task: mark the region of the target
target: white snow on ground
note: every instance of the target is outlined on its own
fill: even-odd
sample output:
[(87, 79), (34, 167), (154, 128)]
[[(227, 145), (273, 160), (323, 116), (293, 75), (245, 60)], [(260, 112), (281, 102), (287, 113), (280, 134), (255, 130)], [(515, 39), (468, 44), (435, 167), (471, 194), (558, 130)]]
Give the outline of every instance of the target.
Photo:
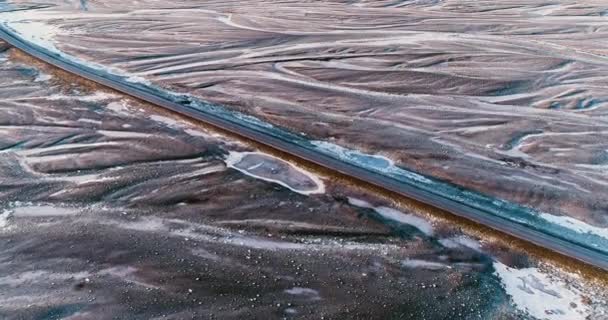
[[(225, 160), (227, 166), (254, 178), (279, 184), (297, 193), (306, 195), (315, 194), (320, 194), (325, 193), (325, 186), (323, 182), (319, 177), (312, 173), (280, 159), (264, 153), (256, 152), (237, 152), (231, 151)], [(256, 154), (273, 161), (286, 163), (293, 169), (304, 175), (316, 184), (317, 188), (313, 190), (299, 190), (279, 179), (274, 179), (253, 174), (247, 170), (238, 167), (237, 164), (242, 160), (245, 155)]]
[[(55, 101), (72, 100), (88, 102), (100, 102), (119, 97), (117, 95), (101, 91), (97, 91), (89, 95), (64, 95), (58, 94), (50, 96), (44, 98), (48, 100)], [(37, 99), (40, 97), (35, 97), (33, 98)]]
[(293, 288), (285, 290), (285, 292), (291, 295), (302, 296), (306, 297), (310, 300), (322, 300), (318, 291), (313, 289), (307, 288), (297, 287), (293, 287)]
[[(24, 10), (22, 11), (12, 11), (2, 12), (0, 23), (17, 34), (24, 40), (58, 54), (71, 61), (85, 65), (89, 67), (115, 75), (124, 77), (126, 81), (134, 83), (140, 83), (144, 85), (150, 86), (151, 82), (141, 77), (133, 75), (121, 69), (106, 66), (90, 61), (86, 61), (66, 53), (58, 49), (55, 45), (54, 40), (56, 36), (70, 34), (74, 32), (48, 24), (40, 21), (48, 20), (56, 17), (54, 13), (35, 10)], [(61, 18), (70, 18), (70, 15), (62, 14)], [(104, 16), (98, 14), (96, 16)]]
[(547, 274), (542, 272), (537, 268), (529, 268), (517, 269), (511, 268), (499, 262), (494, 262), (495, 273), (500, 279), (507, 293), (511, 298), (514, 304), (517, 309), (538, 319), (547, 320), (585, 320), (591, 313), (590, 307), (583, 303), (583, 297), (580, 291), (570, 286), (566, 282), (551, 277)]
[(116, 101), (108, 103), (106, 107), (107, 109), (119, 114), (131, 114), (127, 111), (129, 111), (127, 104), (127, 102), (123, 100), (119, 101)]
[(45, 270), (38, 270), (34, 271), (25, 271), (18, 273), (14, 273), (0, 276), (0, 286), (19, 287), (25, 285), (29, 285), (43, 281), (55, 281), (59, 282), (64, 281), (71, 281), (84, 279), (92, 275), (88, 272), (84, 271), (75, 273), (58, 273)]
[(358, 207), (365, 208), (373, 209), (375, 207), (366, 201), (350, 197), (348, 199), (350, 204), (351, 204)]
[(445, 264), (436, 262), (422, 260), (414, 259), (406, 259), (401, 262), (402, 266), (408, 268), (419, 268), (433, 270), (438, 270), (442, 269), (451, 268), (451, 267)]
[(355, 150), (346, 148), (326, 141), (311, 141), (311, 143), (318, 151), (338, 158), (344, 161), (355, 163), (364, 167), (370, 167), (376, 170), (380, 170), (385, 173), (399, 175), (426, 184), (433, 184), (433, 181), (419, 174), (402, 169), (395, 165), (394, 161), (386, 157), (380, 155), (368, 154)]
[(0, 230), (2, 230), (8, 227), (9, 223), (9, 221), (8, 221), (12, 214), (12, 211), (7, 209), (4, 209), (0, 215)]
[(373, 164), (380, 165), (385, 168), (392, 166), (394, 166), (394, 162), (390, 159), (386, 157), (379, 155), (375, 155), (365, 154), (355, 150), (348, 149), (338, 145), (325, 141), (311, 141), (311, 145), (312, 144), (319, 149), (328, 153), (336, 155), (340, 158), (345, 159), (357, 159), (366, 161), (369, 164)]
[[(80, 175), (66, 176), (54, 178), (46, 178), (46, 179), (72, 182), (78, 184), (98, 183), (107, 181), (111, 181), (115, 179), (114, 177), (104, 177), (99, 174), (86, 174), (84, 175)], [(63, 192), (64, 190), (59, 191)]]
[(23, 39), (53, 51), (58, 52), (58, 51), (53, 42), (53, 38), (60, 33), (60, 29), (54, 26), (36, 21), (33, 21), (36, 13), (27, 11), (14, 11), (10, 12), (3, 12), (2, 14), (3, 24), (20, 35)]
[(608, 228), (602, 228), (590, 225), (584, 222), (574, 218), (566, 216), (558, 216), (546, 213), (541, 213), (540, 216), (545, 220), (551, 223), (557, 224), (580, 233), (584, 234), (588, 233), (592, 234), (608, 239)]
[(405, 224), (410, 225), (415, 227), (425, 234), (425, 235), (430, 236), (433, 234), (433, 228), (431, 224), (426, 220), (422, 218), (412, 214), (406, 214), (400, 211), (391, 208), (385, 207), (379, 207), (374, 210), (385, 218), (391, 220)]
[(52, 79), (52, 75), (51, 75), (44, 73), (39, 73), (35, 79), (34, 82), (44, 82), (49, 80)]
[(350, 197), (348, 199), (350, 204), (363, 208), (367, 208), (372, 209), (377, 212), (381, 216), (389, 220), (416, 227), (419, 230), (426, 235), (429, 236), (433, 235), (433, 227), (431, 223), (425, 219), (421, 217), (417, 216), (413, 214), (407, 214), (392, 208), (386, 207), (375, 207), (365, 201)]
[(13, 215), (16, 217), (47, 217), (60, 216), (73, 215), (78, 213), (80, 211), (76, 208), (56, 206), (52, 205), (33, 205), (27, 206), (17, 207), (13, 209)]
[(444, 247), (451, 248), (455, 248), (464, 247), (472, 249), (476, 251), (481, 252), (482, 251), (481, 247), (481, 243), (475, 239), (469, 237), (464, 235), (460, 235), (460, 236), (449, 238), (440, 239), (439, 241)]
[(96, 218), (95, 222), (123, 229), (144, 232), (159, 232), (170, 236), (191, 239), (199, 241), (216, 243), (219, 242), (227, 245), (244, 247), (254, 249), (273, 251), (278, 250), (287, 250), (291, 251), (300, 250), (307, 250), (318, 251), (322, 250), (331, 251), (337, 250), (344, 251), (368, 251), (379, 252), (384, 255), (400, 250), (399, 247), (393, 244), (365, 244), (354, 241), (330, 240), (322, 238), (307, 239), (305, 242), (292, 242), (280, 240), (272, 240), (254, 235), (248, 235), (244, 230), (233, 231), (215, 226), (193, 223), (177, 219), (143, 218), (131, 221), (117, 220), (100, 220)]
[(149, 118), (157, 122), (163, 123), (169, 127), (176, 128), (180, 128), (182, 127), (182, 123), (176, 119), (163, 116), (159, 115), (151, 115)]
[(184, 131), (189, 135), (195, 137), (202, 137), (207, 138), (213, 135), (203, 131), (199, 128), (197, 129), (185, 129)]
[(151, 86), (153, 85), (152, 82), (142, 77), (138, 76), (128, 76), (130, 77), (126, 78), (126, 81), (134, 83), (145, 84), (143, 85)]

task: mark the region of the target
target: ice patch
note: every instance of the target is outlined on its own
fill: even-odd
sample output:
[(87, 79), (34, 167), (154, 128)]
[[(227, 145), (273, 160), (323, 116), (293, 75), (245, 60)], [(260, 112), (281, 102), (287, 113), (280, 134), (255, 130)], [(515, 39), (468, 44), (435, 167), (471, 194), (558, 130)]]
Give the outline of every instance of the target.
[(318, 291), (313, 289), (307, 288), (297, 287), (293, 287), (293, 288), (285, 290), (285, 293), (292, 295), (303, 296), (309, 299), (310, 300), (322, 300)]
[(254, 249), (265, 250), (303, 250), (307, 248), (307, 245), (298, 243), (278, 241), (267, 240), (263, 238), (257, 237), (227, 237), (222, 240), (224, 243), (241, 246)]
[(1, 214), (0, 212), (0, 230), (2, 230), (8, 227), (9, 223), (9, 220), (13, 212), (10, 210), (6, 209), (5, 208)]
[(39, 206), (27, 206), (17, 207), (13, 209), (13, 213), (14, 217), (43, 217), (64, 216), (78, 214), (79, 210), (75, 208), (55, 206), (49, 205), (41, 205)]
[(298, 313), (296, 309), (294, 308), (287, 308), (283, 311), (287, 314), (291, 314), (294, 315)]
[(415, 227), (423, 233), (428, 236), (432, 236), (434, 231), (432, 225), (425, 219), (412, 214), (406, 214), (402, 212), (392, 208), (386, 207), (374, 207), (369, 203), (365, 201), (350, 197), (349, 196), (348, 200), (350, 204), (358, 207), (372, 209), (384, 218), (392, 221), (400, 223), (409, 225)]
[(135, 132), (127, 131), (115, 131), (103, 130), (99, 130), (98, 133), (102, 134), (107, 137), (114, 138), (145, 138), (150, 137), (150, 134), (146, 133)]
[[(82, 175), (72, 175), (57, 177), (47, 177), (46, 179), (53, 181), (64, 181), (78, 184), (97, 183), (114, 180), (114, 177), (104, 177), (100, 174), (84, 174)], [(51, 197), (65, 193), (69, 191), (69, 189), (64, 189), (52, 194)]]
[(582, 294), (576, 289), (569, 286), (566, 282), (549, 277), (548, 275), (540, 272), (538, 268), (531, 268), (517, 269), (511, 268), (499, 262), (494, 262), (495, 273), (500, 279), (507, 293), (511, 298), (516, 308), (521, 311), (539, 319), (548, 320), (584, 320), (589, 318), (591, 311), (589, 307), (584, 303)]
[(221, 257), (204, 249), (200, 248), (192, 250), (191, 249), (191, 253), (196, 256), (209, 260), (217, 262), (221, 261), (222, 259)]
[(55, 26), (33, 20), (35, 13), (28, 11), (13, 11), (9, 12), (2, 12), (2, 18), (4, 19), (3, 24), (13, 31), (19, 34), (23, 39), (38, 45), (57, 52), (59, 51), (55, 46), (53, 40), (55, 36), (59, 34), (60, 29)]
[(413, 226), (415, 227), (428, 236), (432, 236), (433, 232), (433, 228), (431, 224), (426, 220), (420, 217), (416, 216), (412, 214), (406, 214), (394, 209), (386, 207), (379, 207), (374, 210), (385, 218), (391, 220), (401, 223)]
[(336, 155), (340, 158), (350, 160), (357, 163), (378, 168), (387, 168), (394, 165), (393, 161), (385, 157), (377, 155), (370, 155), (366, 154), (353, 150), (348, 149), (329, 142), (321, 141), (311, 141), (311, 145), (312, 144), (319, 149), (323, 150), (326, 153), (330, 153)]
[(80, 96), (76, 95), (60, 95), (60, 94), (44, 97), (46, 100), (54, 101), (73, 100), (87, 102), (99, 102), (117, 98), (119, 97), (116, 95), (100, 91), (97, 91), (92, 94)]
[(462, 235), (457, 237), (441, 239), (439, 241), (444, 247), (451, 248), (455, 248), (464, 247), (472, 249), (478, 252), (481, 252), (481, 244), (476, 240), (466, 236)]
[(151, 115), (150, 118), (151, 119), (157, 122), (163, 123), (164, 124), (170, 127), (175, 128), (181, 127), (182, 123), (181, 123), (175, 119), (163, 116), (157, 115)]
[(102, 123), (102, 121), (90, 119), (84, 118), (80, 118), (76, 120), (78, 121), (76, 122), (81, 123), (90, 123), (96, 125), (101, 125)]
[(125, 79), (125, 80), (129, 82), (143, 84), (143, 85), (152, 86), (152, 83), (148, 80), (140, 76), (129, 76), (129, 77)]
[(410, 268), (419, 268), (431, 270), (439, 270), (443, 269), (450, 268), (448, 265), (441, 263), (429, 261), (413, 259), (406, 259), (408, 260), (403, 260), (401, 263), (403, 267)]
[(366, 154), (358, 151), (342, 147), (335, 144), (323, 141), (310, 141), (317, 151), (337, 158), (348, 163), (355, 164), (361, 167), (378, 172), (382, 174), (387, 174), (399, 177), (403, 177), (409, 180), (413, 180), (425, 184), (433, 184), (433, 181), (419, 174), (400, 168), (390, 159), (383, 156)]
[(195, 137), (201, 137), (208, 138), (210, 135), (207, 133), (199, 130), (191, 129), (185, 129), (187, 130), (183, 130), (189, 135)]
[(48, 74), (43, 73), (39, 73), (35, 79), (34, 78), (34, 82), (44, 82), (49, 80), (52, 79), (52, 76)]
[(591, 234), (599, 236), (603, 238), (608, 239), (608, 228), (602, 228), (590, 225), (584, 222), (574, 218), (566, 216), (558, 216), (550, 214), (545, 213), (541, 213), (540, 217), (547, 221), (551, 223), (557, 224), (564, 227), (575, 231), (582, 234)]
[(103, 269), (97, 272), (96, 276), (108, 276), (118, 278), (126, 282), (148, 288), (158, 289), (158, 287), (141, 281), (137, 278), (137, 272), (140, 270), (131, 266), (115, 266), (105, 269)]
[[(153, 86), (150, 81), (142, 77), (131, 74), (121, 69), (110, 67), (90, 61), (87, 61), (72, 55), (63, 52), (56, 47), (54, 41), (55, 37), (59, 35), (67, 35), (75, 33), (57, 26), (34, 20), (50, 20), (43, 12), (38, 12), (34, 10), (8, 11), (2, 12), (3, 21), (0, 22), (8, 29), (18, 35), (24, 40), (53, 53), (59, 55), (63, 58), (82, 65), (86, 65), (91, 68), (106, 73), (124, 78), (125, 81), (146, 86)], [(66, 18), (65, 13), (61, 18)]]
[(119, 114), (125, 114), (128, 109), (126, 103), (127, 102), (121, 101), (119, 102), (112, 102), (108, 104), (107, 104), (106, 108)]
[(44, 270), (37, 270), (35, 271), (25, 271), (21, 273), (4, 276), (0, 277), (0, 285), (14, 287), (19, 287), (26, 284), (30, 285), (35, 283), (38, 284), (42, 282), (56, 282), (70, 280), (72, 281), (84, 279), (92, 275), (88, 272), (84, 271), (75, 273), (60, 273)]
[(230, 152), (228, 156), (225, 160), (227, 166), (237, 170), (249, 176), (266, 181), (276, 183), (298, 193), (306, 195), (324, 193), (325, 189), (324, 183), (319, 177), (292, 164), (267, 154), (256, 152)]
[(135, 221), (127, 222), (120, 222), (116, 223), (119, 227), (124, 229), (131, 230), (149, 232), (167, 231), (168, 227), (165, 224), (162, 219), (151, 218), (147, 219), (140, 219)]
[(369, 203), (363, 200), (358, 199), (350, 197), (348, 197), (348, 199), (349, 203), (353, 205), (358, 207), (365, 208), (373, 209), (374, 207)]

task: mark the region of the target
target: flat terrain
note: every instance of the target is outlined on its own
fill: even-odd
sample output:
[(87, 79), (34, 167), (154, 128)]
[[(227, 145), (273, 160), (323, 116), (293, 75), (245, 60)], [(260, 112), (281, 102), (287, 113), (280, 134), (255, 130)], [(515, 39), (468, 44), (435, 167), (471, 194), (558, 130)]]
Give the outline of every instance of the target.
[(49, 8), (5, 16), (5, 20), (28, 22), (10, 24), (15, 28), (36, 22), (32, 37), (42, 38), (64, 52), (142, 81), (218, 103), (317, 139), (389, 157), (399, 165), (500, 198), (524, 204), (555, 215), (567, 215), (599, 227), (607, 227), (608, 101), (606, 77), (606, 19), (607, 5), (601, 1), (554, 1), (548, 4), (522, 0), (499, 1), (174, 1), (170, 3), (148, 0), (135, 3), (121, 1), (85, 2), (45, 1)]
[[(418, 204), (394, 200), (325, 175), (171, 113), (89, 83), (30, 58), (0, 42), (0, 319), (411, 319), (520, 319), (563, 320), (608, 319), (607, 284), (539, 252), (434, 213)], [(608, 92), (606, 88), (606, 23), (608, 8), (602, 1), (535, 3), (531, 1), (267, 1), (44, 1), (35, 5), (21, 0), (0, 4), (0, 23), (29, 41), (83, 64), (123, 76), (129, 81), (186, 95), (223, 106), (301, 135), (322, 148), (348, 147), (370, 155), (360, 159), (383, 168), (395, 165), (475, 191), (538, 209), (543, 221), (569, 229), (580, 236), (608, 238), (608, 135)], [(344, 155), (357, 159), (362, 154), (348, 151)]]
[[(586, 280), (493, 241), (482, 241), (440, 221), (430, 220), (414, 208), (397, 209), (379, 197), (330, 181), (269, 155), (146, 105), (77, 82), (5, 48), (0, 63), (0, 131), (0, 198), (0, 316), (6, 319), (139, 319), (162, 318), (281, 318), (376, 319), (422, 317), (430, 319), (479, 318), (513, 319), (545, 312), (562, 312), (573, 319), (602, 314), (607, 308), (602, 288)], [(545, 305), (536, 311), (525, 296), (545, 298)], [(518, 287), (519, 282), (533, 287)]]

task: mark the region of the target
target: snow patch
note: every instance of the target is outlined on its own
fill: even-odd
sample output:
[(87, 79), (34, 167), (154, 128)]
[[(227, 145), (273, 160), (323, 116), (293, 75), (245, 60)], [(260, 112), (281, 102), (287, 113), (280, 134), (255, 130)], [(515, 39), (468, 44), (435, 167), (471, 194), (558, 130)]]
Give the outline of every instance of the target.
[(295, 287), (285, 290), (286, 293), (292, 295), (303, 296), (309, 299), (310, 300), (322, 300), (318, 291), (313, 289), (307, 288), (298, 287)]
[[(254, 178), (270, 182), (276, 183), (298, 193), (306, 195), (315, 194), (320, 194), (325, 192), (325, 187), (323, 181), (317, 176), (312, 173), (297, 167), (291, 163), (285, 161), (272, 156), (271, 155), (258, 152), (237, 152), (231, 151), (225, 160), (226, 165), (243, 173)], [(271, 178), (267, 176), (261, 176), (251, 172), (260, 166), (252, 166), (245, 168), (239, 167), (238, 165), (245, 157), (251, 155), (260, 156), (260, 165), (265, 161), (274, 161), (278, 163), (286, 165), (291, 169), (304, 176), (316, 185), (316, 188), (311, 190), (302, 190), (286, 183), (285, 179), (281, 179), (281, 175), (277, 173), (277, 178)]]
[(348, 202), (352, 205), (363, 208), (367, 208), (372, 209), (374, 208), (371, 204), (363, 200), (358, 199), (350, 197), (348, 197)]
[(43, 98), (52, 101), (73, 100), (87, 102), (97, 102), (106, 101), (112, 99), (118, 98), (118, 96), (116, 95), (100, 91), (96, 91), (95, 93), (88, 95), (79, 96), (75, 95), (64, 95), (58, 94)]
[(17, 207), (13, 209), (13, 215), (16, 217), (43, 217), (64, 216), (78, 214), (79, 210), (75, 208), (55, 206), (49, 205), (34, 205), (32, 206), (27, 206)]
[(60, 34), (60, 30), (58, 27), (37, 21), (32, 20), (36, 17), (37, 12), (29, 11), (19, 11), (3, 12), (2, 16), (4, 20), (3, 24), (7, 27), (20, 35), (23, 39), (36, 44), (47, 49), (57, 52), (59, 51), (55, 46), (53, 40), (56, 35)]
[(402, 177), (422, 183), (427, 184), (433, 184), (433, 181), (417, 173), (400, 168), (389, 158), (379, 155), (368, 154), (355, 150), (350, 149), (325, 141), (311, 141), (310, 143), (314, 146), (316, 150), (323, 153), (337, 158), (346, 162), (355, 164), (364, 168), (391, 175)]
[(422, 218), (412, 214), (406, 214), (400, 211), (391, 208), (385, 207), (379, 207), (374, 210), (385, 218), (391, 220), (401, 223), (413, 226), (415, 227), (428, 236), (433, 236), (433, 228), (431, 224), (426, 220)]
[(35, 79), (34, 78), (34, 82), (44, 82), (49, 80), (52, 79), (52, 75), (51, 75), (44, 73), (39, 73)]
[(434, 232), (432, 224), (423, 218), (412, 214), (407, 214), (395, 209), (387, 207), (374, 207), (369, 203), (363, 200), (360, 200), (355, 198), (349, 197), (348, 200), (349, 204), (359, 207), (363, 208), (372, 209), (384, 218), (392, 221), (400, 223), (409, 225), (415, 227), (423, 233), (428, 236), (432, 236)]
[(583, 234), (591, 234), (599, 236), (603, 238), (608, 239), (608, 228), (602, 228), (590, 225), (584, 222), (574, 218), (566, 216), (558, 216), (546, 213), (541, 213), (540, 216), (545, 220), (551, 223), (557, 224), (559, 225)]
[(12, 215), (13, 212), (10, 210), (6, 209), (5, 208), (1, 214), (0, 212), (0, 230), (2, 230), (8, 227), (9, 223), (9, 220)]
[(445, 247), (454, 249), (455, 248), (464, 247), (472, 249), (478, 252), (482, 252), (481, 245), (478, 241), (467, 236), (462, 235), (456, 237), (440, 239), (439, 242)]
[(409, 268), (419, 268), (431, 270), (439, 270), (449, 268), (451, 267), (447, 265), (442, 263), (441, 263), (429, 261), (413, 259), (406, 259), (408, 260), (403, 260), (401, 263), (403, 267)]
[(499, 262), (494, 262), (495, 273), (500, 279), (507, 293), (511, 298), (516, 308), (521, 311), (536, 318), (544, 320), (586, 320), (590, 315), (591, 311), (587, 305), (583, 302), (582, 294), (576, 289), (569, 286), (566, 282), (553, 278), (542, 272), (537, 268), (529, 268), (517, 269), (511, 268)]
[(179, 128), (183, 125), (180, 122), (175, 119), (163, 116), (157, 115), (151, 115), (149, 118), (157, 122), (162, 123), (172, 128)]

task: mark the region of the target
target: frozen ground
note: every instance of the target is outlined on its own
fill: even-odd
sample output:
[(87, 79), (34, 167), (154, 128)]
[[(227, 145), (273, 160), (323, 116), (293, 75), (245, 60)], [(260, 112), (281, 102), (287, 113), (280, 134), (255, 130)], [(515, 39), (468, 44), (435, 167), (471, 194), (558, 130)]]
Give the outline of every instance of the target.
[[(452, 225), (430, 219), (415, 208), (400, 208), (371, 194), (332, 182), (309, 171), (151, 107), (80, 83), (22, 57), (4, 47), (0, 60), (0, 245), (0, 316), (4, 319), (169, 319), (202, 318), (239, 319), (245, 318), (356, 319), (420, 318), (433, 319), (518, 319), (532, 316), (541, 319), (603, 318), (608, 310), (606, 292), (600, 285), (492, 241), (481, 241)], [(530, 304), (531, 296), (551, 302), (542, 307)]]
[[(441, 221), (431, 220), (415, 208), (402, 208), (352, 187), (336, 184), (285, 161), (124, 97), (81, 84), (27, 60), (16, 59), (10, 49), (1, 56), (0, 74), (0, 317), (11, 319), (110, 319), (122, 316), (138, 319), (163, 318), (335, 318), (520, 319), (607, 319), (606, 288), (500, 243), (481, 240)], [(307, 136), (319, 147), (380, 168), (405, 167), (478, 191), (539, 209), (544, 220), (582, 234), (607, 235), (608, 159), (605, 26), (608, 6), (601, 1), (557, 1), (541, 4), (531, 1), (182, 1), (46, 1), (29, 10), (0, 14), (0, 21), (31, 41), (144, 84), (152, 84), (214, 102)], [(34, 7), (23, 0), (0, 4), (4, 10)]]
[[(587, 224), (586, 230), (607, 227), (608, 183), (606, 169), (608, 158), (606, 71), (606, 4), (602, 1), (562, 0), (544, 3), (523, 0), (493, 1), (221, 1), (57, 1), (44, 1), (36, 6), (41, 9), (1, 15), (2, 20), (31, 39), (142, 82), (193, 95), (238, 110), (315, 139), (387, 157), (396, 164), (497, 197), (534, 207), (548, 214), (573, 218)], [(28, 6), (24, 1), (8, 1), (17, 7)]]

